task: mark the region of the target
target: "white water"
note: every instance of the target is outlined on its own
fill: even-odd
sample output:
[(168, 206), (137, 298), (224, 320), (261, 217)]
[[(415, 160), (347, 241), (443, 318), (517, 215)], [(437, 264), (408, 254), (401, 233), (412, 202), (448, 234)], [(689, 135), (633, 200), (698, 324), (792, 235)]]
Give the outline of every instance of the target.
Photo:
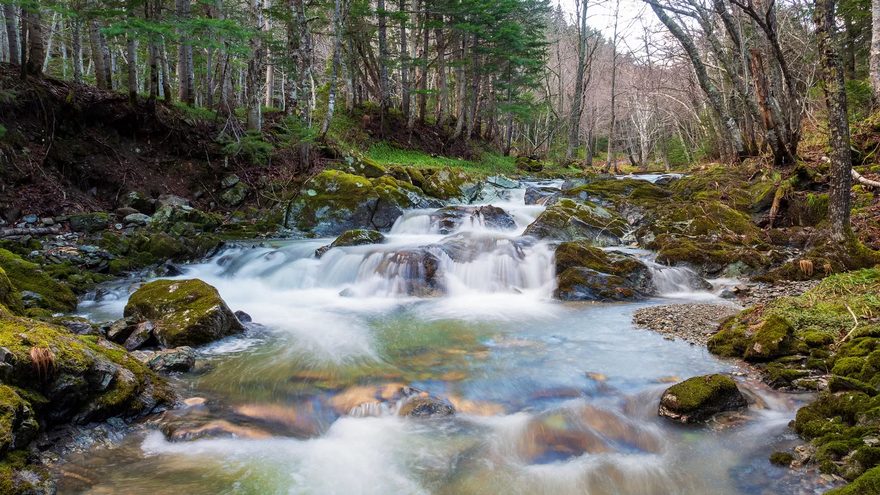
[[(799, 401), (752, 386), (767, 405), (753, 410), (744, 425), (722, 430), (676, 428), (656, 417), (657, 399), (669, 380), (735, 369), (701, 349), (631, 327), (632, 311), (667, 299), (627, 304), (562, 304), (551, 300), (555, 279), (551, 244), (519, 237), (544, 207), (522, 205), (522, 190), (512, 190), (500, 205), (514, 220), (511, 228), (495, 228), (478, 214), (442, 235), (434, 210), (409, 211), (397, 221), (383, 244), (332, 249), (317, 260), (313, 252), (333, 239), (281, 242), (269, 247), (236, 247), (205, 263), (189, 266), (183, 278), (198, 277), (215, 286), (233, 309), (246, 310), (261, 327), (202, 349), (205, 371), (180, 379), (188, 391), (216, 402), (206, 410), (180, 413), (197, 421), (220, 418), (245, 428), (243, 435), (173, 443), (155, 430), (132, 436), (119, 447), (73, 459), (65, 469), (81, 475), (61, 478), (60, 493), (205, 494), (223, 493), (458, 494), (508, 493), (685, 494), (800, 493), (800, 488), (765, 460), (768, 454), (789, 440), (786, 425)], [(363, 387), (384, 387), (391, 383), (405, 383), (453, 401), (459, 411), (454, 419), (421, 421), (397, 418), (391, 402), (358, 402), (333, 411), (335, 401), (362, 395)], [(692, 270), (657, 265), (649, 251), (608, 247), (639, 256), (649, 267), (660, 295), (687, 300), (716, 297), (696, 287)], [(129, 287), (123, 287), (100, 302), (85, 303), (81, 310), (96, 318), (112, 318), (122, 313)], [(248, 422), (232, 412), (244, 407), (263, 411), (277, 430), (265, 435), (265, 424)], [(430, 291), (415, 290), (426, 276), (424, 254), (436, 257), (435, 282)]]

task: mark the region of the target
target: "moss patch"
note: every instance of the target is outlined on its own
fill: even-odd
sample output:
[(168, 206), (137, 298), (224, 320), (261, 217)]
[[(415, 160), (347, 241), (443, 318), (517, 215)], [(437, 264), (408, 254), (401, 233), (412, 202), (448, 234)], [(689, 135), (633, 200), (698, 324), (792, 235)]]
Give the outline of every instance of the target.
[(13, 286), (2, 267), (0, 269), (0, 305), (4, 306), (13, 313), (19, 315), (23, 314), (24, 308), (19, 291)]
[(36, 306), (53, 311), (66, 312), (74, 310), (77, 304), (77, 300), (72, 290), (67, 286), (53, 279), (36, 264), (27, 261), (5, 249), (0, 249), (0, 266), (5, 272), (13, 286), (19, 291), (30, 291), (41, 296), (36, 302)]

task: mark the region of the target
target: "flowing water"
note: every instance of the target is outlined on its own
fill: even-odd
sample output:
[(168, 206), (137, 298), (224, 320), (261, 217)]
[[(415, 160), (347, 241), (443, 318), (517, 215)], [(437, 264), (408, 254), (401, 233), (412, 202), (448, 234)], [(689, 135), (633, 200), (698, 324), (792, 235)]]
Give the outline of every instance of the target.
[[(175, 379), (189, 405), (150, 421), (112, 447), (97, 448), (67, 460), (60, 468), (59, 493), (188, 494), (429, 494), (547, 493), (552, 494), (749, 494), (821, 493), (813, 477), (770, 466), (767, 455), (796, 441), (785, 426), (807, 397), (773, 392), (756, 383), (742, 383), (755, 403), (748, 412), (707, 427), (685, 428), (667, 423), (655, 414), (660, 394), (670, 382), (698, 374), (738, 371), (734, 365), (714, 358), (705, 349), (632, 327), (631, 314), (637, 308), (671, 301), (714, 298), (689, 270), (657, 266), (649, 252), (619, 247), (646, 260), (662, 298), (627, 304), (565, 304), (554, 301), (553, 246), (519, 236), (544, 207), (523, 205), (523, 190), (509, 190), (492, 203), (510, 214), (500, 219), (488, 210), (450, 218), (429, 210), (407, 211), (382, 244), (332, 249), (318, 259), (313, 252), (332, 240), (300, 240), (231, 248), (205, 263), (188, 266), (183, 278), (198, 277), (215, 286), (233, 310), (244, 310), (254, 318), (246, 334), (201, 349), (198, 370)], [(458, 410), (452, 418), (404, 419), (395, 414), (406, 386), (449, 400)], [(134, 282), (116, 285), (98, 301), (83, 302), (81, 312), (99, 321), (119, 317)]]

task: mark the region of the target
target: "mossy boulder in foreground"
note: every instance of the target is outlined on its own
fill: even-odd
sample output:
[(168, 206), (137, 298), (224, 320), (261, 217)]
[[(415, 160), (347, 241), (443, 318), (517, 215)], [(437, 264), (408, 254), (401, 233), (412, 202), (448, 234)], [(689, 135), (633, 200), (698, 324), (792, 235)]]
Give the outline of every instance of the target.
[(244, 328), (220, 296), (215, 288), (197, 278), (188, 280), (161, 280), (145, 284), (132, 295), (124, 310), (124, 316), (152, 321), (154, 325), (153, 334), (163, 347), (196, 346), (212, 342), (224, 337), (242, 332)]
[(662, 416), (681, 423), (695, 423), (704, 422), (720, 412), (741, 409), (747, 406), (746, 400), (738, 388), (734, 380), (727, 376), (719, 374), (694, 377), (669, 387), (662, 395), (658, 412)]

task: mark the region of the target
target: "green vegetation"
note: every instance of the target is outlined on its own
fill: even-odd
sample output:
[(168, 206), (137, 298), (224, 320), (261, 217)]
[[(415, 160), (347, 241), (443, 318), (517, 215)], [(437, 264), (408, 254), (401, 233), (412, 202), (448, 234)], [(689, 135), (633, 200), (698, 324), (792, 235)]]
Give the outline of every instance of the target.
[(69, 287), (55, 280), (42, 270), (37, 264), (26, 261), (17, 255), (5, 249), (0, 249), (0, 266), (5, 272), (12, 285), (19, 291), (28, 291), (39, 296), (34, 301), (34, 306), (52, 311), (66, 312), (75, 309), (77, 302), (77, 298)]

